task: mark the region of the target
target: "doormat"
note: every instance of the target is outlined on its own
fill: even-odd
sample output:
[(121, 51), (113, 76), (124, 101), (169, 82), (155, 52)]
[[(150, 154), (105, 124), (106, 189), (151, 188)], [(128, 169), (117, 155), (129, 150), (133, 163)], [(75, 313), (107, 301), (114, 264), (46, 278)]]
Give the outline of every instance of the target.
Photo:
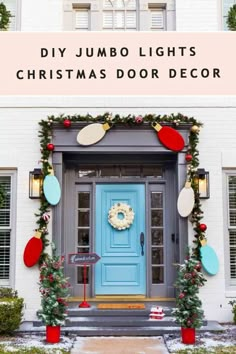
[(101, 303), (103, 304), (98, 304), (97, 307), (99, 309), (137, 309), (137, 310), (141, 309), (145, 309), (145, 305), (144, 304), (136, 303)]

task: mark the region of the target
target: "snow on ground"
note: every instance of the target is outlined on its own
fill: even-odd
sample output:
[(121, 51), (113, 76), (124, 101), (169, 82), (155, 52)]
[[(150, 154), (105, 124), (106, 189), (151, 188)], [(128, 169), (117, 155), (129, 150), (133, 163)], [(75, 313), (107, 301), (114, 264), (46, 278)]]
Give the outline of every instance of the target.
[(187, 349), (192, 350), (196, 348), (214, 348), (220, 346), (224, 347), (228, 347), (236, 344), (236, 326), (232, 325), (224, 326), (225, 330), (223, 333), (215, 333), (209, 332), (201, 333), (196, 335), (196, 341), (195, 345), (186, 345), (182, 343), (180, 335), (174, 334), (168, 335), (164, 335), (164, 339), (167, 347), (170, 353), (174, 353), (179, 350)]
[(34, 347), (48, 349), (48, 350), (53, 349), (58, 349), (58, 350), (62, 349), (70, 351), (74, 341), (74, 338), (69, 338), (61, 335), (61, 339), (60, 343), (54, 344), (52, 344), (46, 343), (45, 339), (45, 335), (36, 335), (22, 334), (21, 336), (13, 337), (12, 340), (0, 340), (0, 344), (4, 345), (8, 351), (12, 351), (13, 352), (22, 347), (27, 348)]

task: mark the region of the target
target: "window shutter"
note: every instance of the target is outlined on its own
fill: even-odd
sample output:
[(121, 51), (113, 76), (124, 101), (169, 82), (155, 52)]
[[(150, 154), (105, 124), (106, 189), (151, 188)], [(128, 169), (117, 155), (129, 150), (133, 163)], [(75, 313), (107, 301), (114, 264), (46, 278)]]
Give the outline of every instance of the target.
[(80, 9), (75, 11), (75, 29), (80, 30), (88, 30), (89, 28), (89, 13), (88, 9)]
[(11, 177), (7, 176), (0, 176), (0, 183), (3, 187), (5, 191), (5, 195), (6, 195), (4, 204), (0, 210), (0, 283), (4, 285), (8, 283), (10, 276), (10, 242), (11, 228), (10, 230), (11, 222), (11, 217), (10, 219), (11, 211)]
[(151, 29), (164, 30), (164, 10), (162, 9), (152, 9), (150, 10), (151, 16)]

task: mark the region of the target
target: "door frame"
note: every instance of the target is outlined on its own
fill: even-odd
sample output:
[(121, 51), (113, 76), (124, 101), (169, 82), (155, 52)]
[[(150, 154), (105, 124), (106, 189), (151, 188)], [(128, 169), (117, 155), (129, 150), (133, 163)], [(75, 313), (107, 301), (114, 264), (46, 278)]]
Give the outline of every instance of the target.
[[(67, 256), (65, 248), (65, 238), (71, 231), (72, 226), (66, 224), (66, 214), (71, 207), (71, 203), (68, 204), (67, 200), (71, 195), (73, 201), (74, 196), (68, 187), (68, 170), (77, 164), (80, 160), (85, 158), (89, 161), (96, 160), (98, 156), (102, 154), (104, 158), (112, 156), (118, 160), (123, 157), (129, 154), (133, 156), (134, 162), (141, 158), (145, 160), (152, 156), (159, 162), (174, 161), (175, 166), (174, 170), (175, 186), (175, 193), (178, 194), (184, 185), (186, 177), (186, 165), (185, 156), (188, 146), (188, 140), (190, 124), (182, 125), (176, 128), (180, 131), (186, 143), (184, 148), (181, 152), (177, 153), (167, 150), (158, 140), (155, 133), (147, 125), (130, 127), (126, 126), (117, 126), (109, 132), (105, 138), (96, 144), (86, 148), (77, 144), (76, 138), (79, 129), (81, 129), (88, 124), (83, 122), (74, 125), (69, 131), (61, 128), (61, 125), (53, 127), (53, 142), (55, 149), (52, 155), (52, 162), (55, 173), (58, 179), (63, 191), (61, 200), (59, 204), (53, 208), (52, 231), (52, 239), (56, 246), (58, 254)], [(178, 244), (178, 263), (184, 262), (186, 253), (186, 246), (188, 243), (188, 224), (186, 218), (181, 218), (176, 215), (176, 228), (177, 232), (180, 236)], [(72, 180), (76, 183), (76, 175), (72, 170), (71, 175)], [(177, 240), (179, 235), (176, 235)]]
[[(68, 234), (68, 226), (69, 228), (69, 234), (75, 235), (76, 225), (76, 218), (75, 211), (77, 203), (77, 193), (80, 189), (81, 192), (86, 191), (90, 192), (90, 203), (92, 212), (90, 216), (91, 231), (90, 236), (90, 252), (95, 252), (96, 232), (95, 228), (96, 222), (96, 211), (95, 207), (96, 199), (96, 186), (99, 184), (142, 184), (145, 186), (145, 199), (146, 204), (145, 221), (145, 233), (146, 263), (146, 297), (154, 297), (158, 295), (155, 290), (155, 285), (152, 287), (151, 270), (151, 243), (150, 218), (150, 212), (149, 208), (150, 204), (150, 191), (155, 190), (155, 186), (161, 186), (165, 190), (164, 213), (166, 208), (172, 208), (171, 215), (170, 217), (173, 219), (172, 226), (166, 221), (166, 215), (164, 215), (164, 221), (166, 226), (164, 238), (168, 238), (172, 233), (176, 233), (176, 217), (172, 207), (173, 207), (173, 203), (169, 203), (172, 205), (167, 205), (171, 195), (175, 195), (175, 167), (173, 163), (163, 166), (165, 170), (164, 178), (159, 180), (155, 179), (151, 179), (149, 180), (140, 178), (139, 180), (119, 178), (111, 179), (113, 178), (86, 178), (81, 182), (79, 178), (76, 177), (76, 171), (73, 169), (68, 169), (65, 174), (65, 210), (70, 210), (70, 222), (68, 222), (68, 212), (65, 213), (65, 222), (64, 220), (65, 235)], [(174, 289), (173, 285), (169, 280), (170, 275), (169, 273), (171, 270), (171, 276), (173, 279), (174, 270), (170, 268), (171, 266), (166, 259), (166, 265), (168, 267), (168, 275), (166, 272), (165, 282), (167, 297), (174, 297)], [(89, 268), (90, 283), (86, 289), (88, 295), (94, 297), (95, 295), (95, 271), (93, 266)], [(82, 297), (83, 285), (77, 285), (77, 292), (75, 286), (73, 295), (78, 295), (78, 291)], [(72, 266), (67, 266), (67, 276), (74, 278), (73, 272), (75, 271)], [(174, 241), (176, 251), (178, 248), (177, 236)], [(65, 253), (75, 253), (71, 248), (70, 252)], [(64, 241), (64, 251), (67, 248)], [(172, 188), (166, 188), (166, 186), (172, 186)], [(178, 263), (178, 258), (174, 260)], [(74, 208), (70, 207), (74, 204)], [(165, 247), (167, 249), (167, 243)]]

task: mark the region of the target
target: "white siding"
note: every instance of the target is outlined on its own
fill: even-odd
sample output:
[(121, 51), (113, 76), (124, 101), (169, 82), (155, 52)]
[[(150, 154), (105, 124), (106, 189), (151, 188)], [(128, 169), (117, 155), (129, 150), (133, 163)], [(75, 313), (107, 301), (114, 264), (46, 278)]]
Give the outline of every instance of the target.
[(21, 31), (43, 31), (41, 32), (48, 31), (63, 31), (63, 0), (41, 0), (37, 2), (30, 0), (21, 0), (22, 5), (21, 6)]
[[(236, 296), (236, 289), (226, 289), (225, 280), (225, 265), (229, 261), (224, 256), (224, 246), (225, 238), (224, 227), (226, 222), (223, 218), (222, 168), (236, 168), (236, 142), (235, 138), (236, 122), (236, 98), (209, 97), (146, 97), (141, 99), (133, 97), (93, 98), (65, 97), (32, 98), (26, 97), (0, 97), (0, 124), (5, 127), (0, 132), (0, 167), (8, 168), (13, 167), (18, 168), (16, 243), (16, 287), (26, 301), (26, 319), (32, 319), (39, 304), (38, 282), (38, 272), (37, 267), (29, 269), (24, 266), (22, 259), (23, 250), (35, 227), (35, 220), (34, 213), (37, 209), (38, 201), (28, 199), (28, 172), (38, 165), (40, 157), (38, 138), (38, 122), (43, 118), (51, 114), (59, 114), (63, 112), (70, 114), (78, 113), (95, 115), (109, 110), (114, 113), (127, 114), (131, 113), (143, 114), (150, 112), (165, 114), (180, 112), (189, 116), (193, 116), (204, 123), (200, 136), (200, 167), (205, 167), (210, 173), (210, 186), (211, 194), (210, 199), (201, 202), (204, 210), (204, 222), (208, 225), (207, 234), (208, 242), (215, 250), (220, 260), (220, 272), (214, 277), (207, 276), (208, 282), (201, 291), (201, 295), (207, 319), (222, 321), (230, 321), (232, 317), (228, 296)], [(32, 285), (30, 295), (25, 286), (25, 279)], [(189, 230), (189, 242), (191, 243), (192, 233), (190, 225)]]
[(176, 31), (217, 31), (221, 29), (221, 21), (219, 11), (220, 11), (219, 2), (218, 0), (176, 0)]

